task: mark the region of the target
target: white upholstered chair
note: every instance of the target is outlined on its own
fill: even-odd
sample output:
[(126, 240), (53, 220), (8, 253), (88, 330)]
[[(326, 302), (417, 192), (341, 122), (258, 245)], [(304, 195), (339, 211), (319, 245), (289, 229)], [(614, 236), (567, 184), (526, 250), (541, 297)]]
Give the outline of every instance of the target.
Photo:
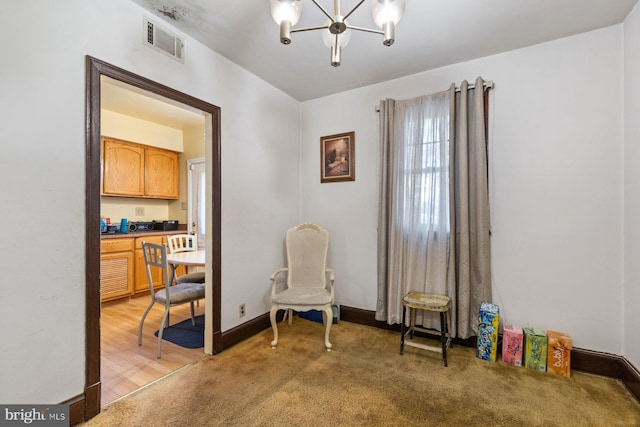
[[(186, 234), (178, 234), (176, 235), (171, 235), (167, 236), (168, 247), (171, 254), (182, 252), (193, 251), (198, 250), (198, 243), (196, 235)], [(176, 277), (176, 283), (205, 283), (205, 273), (196, 271)]]
[[(333, 319), (332, 305), (334, 304), (334, 271), (326, 266), (329, 238), (327, 230), (315, 224), (305, 223), (289, 229), (286, 234), (287, 267), (278, 269), (271, 275), (271, 289), (272, 307), (270, 313), (270, 319), (274, 335), (274, 339), (271, 343), (272, 348), (276, 348), (278, 340), (278, 328), (276, 318), (277, 311), (283, 309), (288, 315), (290, 325), (292, 311), (305, 312), (311, 310), (322, 310), (325, 327), (325, 346), (327, 351), (331, 351), (332, 345), (329, 340), (330, 329)], [(277, 292), (277, 276), (286, 273), (286, 287), (282, 292)]]
[(172, 286), (166, 285), (164, 289), (157, 290), (154, 285), (154, 281), (152, 276), (150, 267), (154, 266), (162, 269), (163, 275), (163, 283), (169, 284), (171, 276), (167, 260), (167, 249), (166, 245), (160, 245), (149, 243), (142, 241), (142, 247), (150, 290), (151, 301), (144, 313), (139, 324), (138, 339), (138, 346), (142, 345), (142, 331), (144, 322), (147, 315), (156, 302), (164, 306), (165, 310), (158, 332), (157, 354), (157, 358), (161, 358), (161, 345), (164, 328), (169, 325), (169, 315), (171, 307), (187, 303), (190, 303), (192, 323), (195, 327), (194, 302), (205, 297), (205, 286), (201, 283), (189, 283), (187, 282), (176, 284)]

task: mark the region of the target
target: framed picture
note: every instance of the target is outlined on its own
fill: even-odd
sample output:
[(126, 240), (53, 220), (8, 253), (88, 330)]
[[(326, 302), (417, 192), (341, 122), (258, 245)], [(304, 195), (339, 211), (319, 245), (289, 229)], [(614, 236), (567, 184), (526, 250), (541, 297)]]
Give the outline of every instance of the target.
[(355, 181), (355, 131), (345, 133), (321, 137), (320, 140), (320, 148), (321, 154), (320, 159), (321, 179), (321, 183), (337, 182), (344, 181)]

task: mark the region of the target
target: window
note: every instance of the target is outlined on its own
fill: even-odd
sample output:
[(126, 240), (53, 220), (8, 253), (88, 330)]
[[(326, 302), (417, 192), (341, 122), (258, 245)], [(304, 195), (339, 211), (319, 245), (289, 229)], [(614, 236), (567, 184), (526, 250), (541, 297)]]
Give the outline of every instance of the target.
[(419, 125), (422, 129), (421, 138), (409, 138), (405, 139), (401, 179), (402, 206), (400, 210), (405, 228), (415, 232), (432, 233), (438, 231), (448, 233), (450, 228), (449, 213), (449, 144), (448, 131), (449, 121), (447, 117), (424, 117)]

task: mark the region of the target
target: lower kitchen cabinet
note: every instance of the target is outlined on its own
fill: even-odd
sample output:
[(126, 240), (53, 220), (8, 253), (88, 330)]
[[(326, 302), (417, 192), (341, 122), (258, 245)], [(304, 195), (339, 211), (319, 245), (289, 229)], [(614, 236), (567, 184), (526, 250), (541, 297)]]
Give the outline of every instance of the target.
[(132, 290), (134, 266), (133, 247), (134, 239), (130, 238), (124, 239), (103, 240), (101, 243), (101, 261), (100, 284), (101, 300), (106, 301), (130, 295)]

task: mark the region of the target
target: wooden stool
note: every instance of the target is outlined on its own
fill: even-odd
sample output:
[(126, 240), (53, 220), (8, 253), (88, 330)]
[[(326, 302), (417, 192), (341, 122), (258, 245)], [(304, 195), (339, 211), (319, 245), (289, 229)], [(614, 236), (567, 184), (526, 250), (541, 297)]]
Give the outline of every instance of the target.
[[(451, 301), (449, 297), (441, 295), (418, 292), (409, 292), (403, 299), (403, 316), (401, 330), (401, 337), (400, 354), (403, 355), (404, 345), (410, 346), (426, 350), (442, 353), (445, 368), (447, 366), (446, 349), (449, 344), (452, 347), (451, 337), (449, 331)], [(424, 310), (440, 313), (441, 339), (441, 347), (428, 345), (409, 341), (405, 342), (406, 335), (410, 333), (410, 340), (413, 340), (414, 331), (427, 332), (435, 332), (434, 330), (421, 327), (415, 326), (415, 316), (416, 310)], [(408, 330), (406, 330), (406, 311), (407, 307), (409, 308), (410, 324)]]

